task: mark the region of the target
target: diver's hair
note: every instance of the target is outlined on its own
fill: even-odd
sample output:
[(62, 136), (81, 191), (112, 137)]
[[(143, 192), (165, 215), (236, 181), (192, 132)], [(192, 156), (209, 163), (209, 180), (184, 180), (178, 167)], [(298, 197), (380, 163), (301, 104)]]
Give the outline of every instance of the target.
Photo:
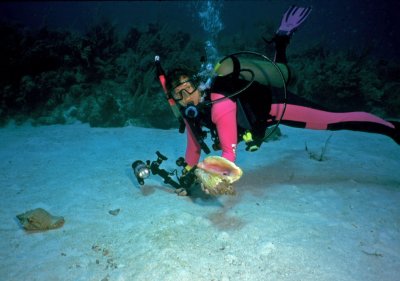
[(166, 78), (166, 87), (168, 92), (169, 92), (175, 88), (180, 82), (180, 78), (183, 76), (185, 76), (191, 79), (196, 76), (196, 72), (188, 68), (175, 68), (167, 73)]

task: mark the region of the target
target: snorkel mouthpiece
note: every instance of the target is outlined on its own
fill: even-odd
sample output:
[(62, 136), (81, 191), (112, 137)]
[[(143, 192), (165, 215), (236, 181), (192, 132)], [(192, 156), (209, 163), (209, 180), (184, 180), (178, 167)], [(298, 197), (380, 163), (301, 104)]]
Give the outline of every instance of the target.
[(186, 108), (184, 112), (186, 117), (191, 118), (196, 118), (198, 115), (198, 110), (196, 106), (192, 103), (189, 103)]

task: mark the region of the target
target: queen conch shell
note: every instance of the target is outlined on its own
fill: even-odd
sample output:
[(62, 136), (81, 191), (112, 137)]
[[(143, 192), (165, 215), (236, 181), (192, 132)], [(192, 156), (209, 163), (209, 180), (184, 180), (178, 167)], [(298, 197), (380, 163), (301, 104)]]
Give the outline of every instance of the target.
[(224, 194), (231, 195), (236, 194), (232, 184), (241, 178), (243, 173), (241, 169), (232, 162), (222, 157), (216, 156), (209, 156), (197, 165), (197, 169), (195, 170), (195, 174), (200, 182), (202, 188), (205, 193), (212, 195), (220, 195)]
[(53, 229), (61, 227), (64, 225), (64, 218), (60, 216), (54, 216), (49, 213), (45, 210), (41, 208), (36, 208), (38, 209), (31, 210), (21, 214), (17, 215), (17, 217), (25, 230), (30, 231), (40, 231)]

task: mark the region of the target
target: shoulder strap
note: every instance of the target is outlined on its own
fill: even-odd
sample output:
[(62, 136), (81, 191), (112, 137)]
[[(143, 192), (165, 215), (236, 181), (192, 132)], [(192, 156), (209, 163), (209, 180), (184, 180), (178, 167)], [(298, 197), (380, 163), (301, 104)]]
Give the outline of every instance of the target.
[(234, 79), (238, 79), (240, 74), (241, 68), (239, 59), (235, 56), (234, 55), (230, 55), (229, 58), (231, 58), (233, 63), (233, 67), (232, 78)]

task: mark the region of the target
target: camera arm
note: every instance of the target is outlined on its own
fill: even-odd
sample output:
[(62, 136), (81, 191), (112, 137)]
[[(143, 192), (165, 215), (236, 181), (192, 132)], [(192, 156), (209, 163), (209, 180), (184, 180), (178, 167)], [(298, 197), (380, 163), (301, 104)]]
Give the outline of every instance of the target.
[[(145, 164), (142, 160), (137, 160), (132, 163), (132, 168), (135, 176), (139, 184), (142, 185), (144, 184), (144, 179), (148, 177), (150, 173), (154, 175), (159, 175), (164, 181), (164, 183), (168, 184), (176, 189), (183, 188), (188, 189), (192, 185), (196, 178), (194, 173), (196, 166), (191, 169), (187, 174), (178, 178), (178, 181), (173, 180), (171, 177), (171, 173), (159, 167), (164, 161), (169, 159), (163, 155), (158, 151), (156, 152), (157, 160), (151, 162), (148, 159)], [(185, 160), (181, 157), (175, 162), (179, 166), (186, 166)]]

